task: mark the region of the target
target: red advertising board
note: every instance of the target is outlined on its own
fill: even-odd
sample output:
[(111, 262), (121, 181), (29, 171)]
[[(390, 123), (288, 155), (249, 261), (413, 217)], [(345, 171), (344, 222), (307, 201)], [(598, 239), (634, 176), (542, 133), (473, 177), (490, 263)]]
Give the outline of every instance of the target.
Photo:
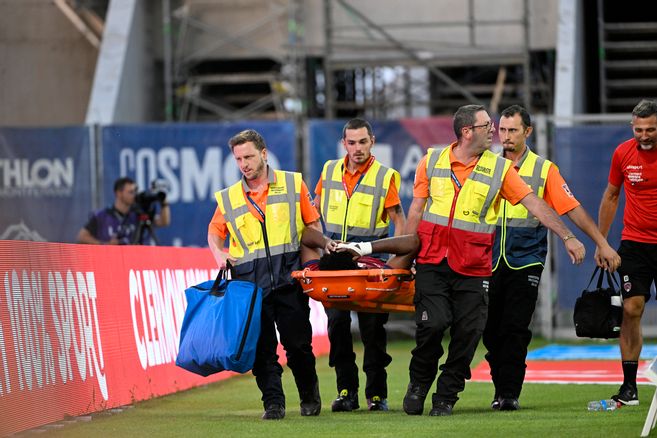
[[(186, 305), (184, 295), (185, 288), (212, 278), (216, 273), (216, 266), (208, 249), (135, 246), (105, 246), (6, 241), (0, 241), (0, 435), (6, 435), (63, 419), (123, 405), (223, 379), (232, 374), (224, 372), (203, 378), (175, 366), (180, 330)], [(316, 302), (312, 302), (311, 315), (314, 333), (313, 347), (316, 354), (324, 354), (328, 349), (324, 311)]]

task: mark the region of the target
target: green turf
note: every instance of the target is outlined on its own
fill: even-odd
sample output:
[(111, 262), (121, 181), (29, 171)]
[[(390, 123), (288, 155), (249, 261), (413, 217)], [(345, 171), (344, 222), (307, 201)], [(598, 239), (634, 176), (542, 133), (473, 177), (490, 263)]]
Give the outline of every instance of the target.
[[(285, 368), (284, 383), (287, 399), (287, 415), (283, 421), (263, 421), (260, 394), (251, 375), (237, 377), (211, 385), (144, 402), (117, 414), (96, 414), (90, 422), (70, 424), (60, 429), (47, 432), (46, 436), (86, 437), (93, 436), (156, 436), (160, 437), (187, 436), (247, 437), (257, 436), (278, 437), (337, 437), (344, 436), (375, 437), (423, 437), (427, 436), (508, 437), (524, 436), (545, 437), (594, 437), (639, 436), (654, 391), (651, 386), (639, 386), (641, 406), (624, 408), (611, 412), (586, 412), (587, 401), (608, 397), (617, 389), (617, 385), (565, 385), (525, 384), (521, 400), (521, 410), (514, 412), (495, 412), (488, 407), (492, 398), (492, 384), (468, 382), (451, 417), (431, 417), (427, 415), (431, 404), (429, 395), (423, 416), (407, 416), (401, 406), (408, 379), (408, 364), (413, 341), (395, 341), (388, 346), (394, 362), (389, 366), (389, 412), (368, 412), (362, 409), (351, 413), (331, 413), (330, 404), (336, 393), (334, 371), (329, 368), (326, 355), (317, 359), (323, 407), (320, 417), (301, 417), (298, 408), (298, 398), (290, 370)], [(483, 351), (480, 345), (473, 363), (483, 360)], [(536, 340), (531, 347), (543, 345), (544, 341)], [(362, 386), (360, 400), (362, 407), (365, 403)], [(362, 361), (362, 352), (358, 350), (358, 360)]]

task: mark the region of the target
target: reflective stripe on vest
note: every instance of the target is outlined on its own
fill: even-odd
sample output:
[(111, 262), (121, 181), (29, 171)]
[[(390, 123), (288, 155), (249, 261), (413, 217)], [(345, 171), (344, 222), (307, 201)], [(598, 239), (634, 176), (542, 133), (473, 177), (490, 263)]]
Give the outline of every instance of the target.
[[(519, 167), (518, 174), (534, 192), (538, 197), (543, 199), (546, 181), (551, 162), (530, 151), (528, 147), (519, 161)], [(522, 227), (536, 227), (540, 225), (540, 221), (528, 212), (528, 211), (523, 205), (519, 203), (514, 206), (504, 199), (503, 201), (506, 211), (505, 215), (500, 215), (497, 224), (501, 226), (504, 220), (507, 226)]]
[[(272, 257), (279, 255), (298, 252), (300, 236), (305, 226), (300, 211), (301, 176), (299, 173), (287, 172), (275, 170), (275, 183), (270, 183), (265, 210), (266, 226), (270, 250)], [(260, 222), (250, 211), (247, 206), (248, 201), (244, 194), (241, 180), (228, 188), (215, 193), (217, 201), (226, 221), (230, 236), (229, 254), (236, 259), (235, 266), (255, 260), (266, 258), (265, 246)]]
[(401, 179), (399, 173), (375, 160), (365, 174), (348, 201), (342, 180), (344, 159), (328, 161), (324, 166), (322, 173), (321, 210), (326, 228), (326, 232), (330, 237), (346, 241), (357, 239), (362, 240), (366, 238), (380, 238), (388, 236), (389, 218), (383, 219), (386, 198), (392, 177), (395, 176), (395, 184), (399, 190)]
[[(515, 269), (520, 269), (530, 266), (544, 264), (547, 251), (547, 230), (522, 204), (512, 205), (507, 200), (502, 200), (502, 204), (494, 247), (494, 269), (496, 269), (502, 257), (506, 260), (508, 266)], [(543, 199), (548, 173), (552, 163), (534, 153), (527, 147), (523, 155), (518, 162), (518, 173), (538, 197)]]
[(450, 146), (438, 153), (435, 149), (429, 149), (427, 160), (427, 172), (430, 188), (430, 194), (422, 218), (427, 221), (438, 225), (449, 226), (454, 197), (457, 196), (452, 220), (452, 227), (463, 231), (492, 234), (496, 227), (498, 211), (493, 204), (502, 185), (503, 180), (512, 162), (485, 150), (457, 195), (451, 177)]

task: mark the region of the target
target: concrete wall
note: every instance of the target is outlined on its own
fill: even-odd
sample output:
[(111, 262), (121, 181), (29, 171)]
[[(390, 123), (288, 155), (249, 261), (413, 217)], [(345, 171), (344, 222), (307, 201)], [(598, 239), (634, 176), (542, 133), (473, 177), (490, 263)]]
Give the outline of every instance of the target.
[(85, 122), (90, 124), (131, 123), (141, 123), (155, 120), (154, 101), (158, 100), (154, 96), (161, 94), (161, 89), (155, 90), (153, 34), (161, 29), (151, 27), (156, 12), (144, 0), (113, 0), (109, 5), (103, 38), (94, 79), (94, 83)]
[[(161, 28), (160, 1), (138, 1), (132, 18), (137, 23), (123, 29), (123, 37), (132, 38), (123, 55), (125, 63), (114, 64), (122, 70), (98, 79), (96, 90), (117, 85), (116, 89), (94, 102), (91, 93), (98, 53), (64, 16), (50, 0), (0, 0), (0, 125), (12, 126), (81, 124), (87, 121), (143, 122), (159, 118), (161, 111), (161, 74), (155, 63), (161, 61)], [(212, 26), (212, 33), (189, 29), (183, 53), (210, 58), (248, 58), (262, 56), (285, 56), (288, 39), (287, 16), (288, 0), (172, 0), (173, 5), (187, 4), (192, 16)], [(468, 0), (408, 0), (402, 9), (398, 0), (349, 0), (348, 3), (411, 47), (439, 54), (464, 53), (463, 47), (471, 44), (467, 26), (453, 27), (447, 23), (468, 20)], [(558, 0), (530, 0), (530, 48), (549, 49), (556, 47)], [(367, 44), (381, 45), (366, 32), (363, 24), (335, 1), (333, 6), (336, 31), (353, 56), (377, 55), (367, 48)], [(473, 40), (478, 49), (495, 57), (494, 51), (509, 47), (521, 47), (524, 36), (521, 26), (511, 25), (477, 26)], [(305, 40), (310, 54), (322, 55), (324, 43), (324, 0), (305, 0)], [(523, 0), (473, 0), (475, 20), (519, 20), (522, 16)], [(100, 108), (112, 100), (111, 116), (98, 118)], [(283, 12), (278, 20), (266, 20), (277, 11)], [(133, 1), (113, 0), (110, 5), (121, 3), (129, 4)], [(353, 50), (352, 43), (362, 44), (363, 49)], [(224, 38), (226, 44), (216, 45)]]
[[(470, 18), (469, 0), (408, 0), (402, 3), (398, 0), (347, 0), (348, 4), (402, 42), (417, 49), (450, 56), (463, 52), (464, 48), (475, 46), (482, 51), (523, 48), (525, 37), (523, 25), (509, 22), (523, 20), (524, 0), (473, 0), (473, 17), (477, 23), (472, 39), (468, 25), (453, 25), (458, 22), (466, 23)], [(185, 0), (190, 16), (214, 28), (211, 32), (190, 28), (185, 39), (185, 53), (192, 56), (198, 51), (204, 56), (219, 58), (257, 57), (270, 55), (283, 56), (288, 39), (287, 16), (283, 13), (278, 20), (266, 20), (280, 12), (284, 12), (291, 1), (251, 0)], [(382, 39), (379, 34), (370, 30), (353, 14), (334, 0), (331, 7), (337, 42), (335, 52), (348, 51), (350, 43), (369, 52), (381, 46)], [(558, 0), (529, 0), (529, 44), (531, 49), (554, 49), (556, 45), (556, 34), (558, 18)], [(303, 5), (305, 17), (304, 38), (311, 54), (323, 55), (324, 40), (324, 0), (304, 0)], [(244, 34), (231, 40), (230, 36)]]
[(97, 51), (73, 26), (50, 0), (0, 0), (0, 126), (40, 126), (78, 124), (84, 123), (97, 56)]
[(576, 114), (584, 113), (585, 93), (585, 88), (583, 84), (585, 80), (584, 71), (584, 51), (583, 20), (582, 16), (584, 12), (580, 0), (560, 0), (560, 18), (558, 30), (558, 45), (556, 65), (556, 72), (554, 106), (554, 113), (557, 118), (555, 123), (559, 126), (569, 126), (573, 123), (568, 119)]
[[(185, 0), (190, 17), (210, 26), (205, 30), (191, 24), (185, 37), (184, 52), (194, 58), (233, 58), (284, 57), (286, 52), (284, 46), (287, 41), (287, 1), (249, 0)], [(311, 13), (321, 12), (322, 0), (311, 0), (303, 7)]]

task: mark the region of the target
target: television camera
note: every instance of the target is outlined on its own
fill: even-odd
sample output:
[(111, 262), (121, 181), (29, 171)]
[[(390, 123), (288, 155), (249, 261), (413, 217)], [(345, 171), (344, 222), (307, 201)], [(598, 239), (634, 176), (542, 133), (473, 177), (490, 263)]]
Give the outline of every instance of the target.
[(136, 232), (134, 236), (133, 244), (144, 244), (149, 242), (144, 238), (149, 235), (153, 244), (159, 244), (158, 240), (153, 228), (153, 224), (158, 204), (162, 207), (166, 200), (167, 193), (169, 190), (169, 185), (167, 181), (162, 179), (156, 179), (151, 182), (149, 189), (140, 192), (136, 195), (134, 208), (139, 217), (139, 221)]

